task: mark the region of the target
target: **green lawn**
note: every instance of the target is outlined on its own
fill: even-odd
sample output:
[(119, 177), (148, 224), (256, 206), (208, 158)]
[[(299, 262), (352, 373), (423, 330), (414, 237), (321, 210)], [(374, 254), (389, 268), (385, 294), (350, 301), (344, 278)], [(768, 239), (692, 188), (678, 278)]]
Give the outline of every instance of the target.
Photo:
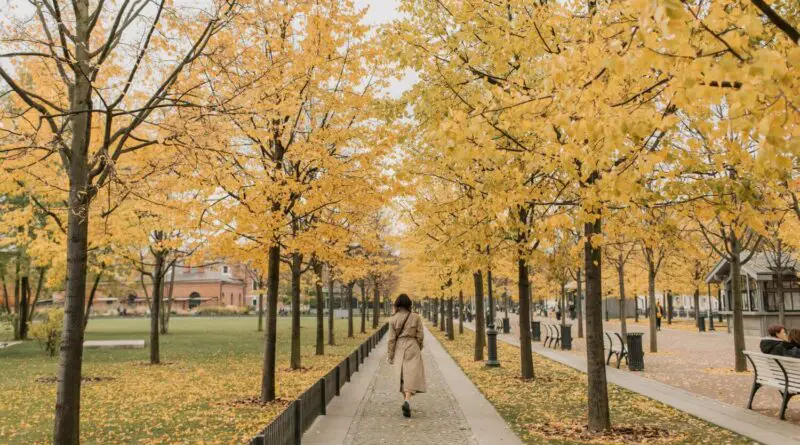
[[(289, 370), (290, 318), (280, 318), (278, 325), (278, 392), (282, 402), (261, 406), (251, 402), (259, 395), (263, 355), (263, 336), (256, 331), (256, 317), (175, 318), (170, 322), (170, 334), (162, 337), (161, 350), (163, 366), (148, 366), (149, 350), (87, 350), (84, 354), (83, 377), (102, 377), (111, 379), (83, 384), (81, 437), (83, 443), (160, 443), (171, 442), (240, 443), (251, 437), (291, 400), (350, 353), (367, 336), (358, 334), (355, 339), (346, 339), (346, 319), (335, 322), (337, 346), (326, 346), (326, 357), (315, 357), (315, 318), (303, 317), (301, 327), (303, 371)], [(0, 443), (18, 444), (47, 443), (51, 432), (56, 383), (40, 381), (56, 375), (57, 359), (45, 357), (35, 341), (0, 350)], [(142, 318), (91, 319), (87, 332), (87, 339), (149, 339), (149, 320)], [(356, 332), (361, 324), (357, 319)]]

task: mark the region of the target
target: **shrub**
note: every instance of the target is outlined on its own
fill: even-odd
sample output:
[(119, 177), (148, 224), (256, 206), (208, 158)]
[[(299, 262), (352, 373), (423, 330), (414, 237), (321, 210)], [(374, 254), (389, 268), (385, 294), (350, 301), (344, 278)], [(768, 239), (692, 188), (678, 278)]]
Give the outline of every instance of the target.
[(55, 309), (40, 313), (41, 321), (32, 325), (30, 335), (38, 341), (45, 353), (52, 357), (56, 355), (61, 341), (61, 335), (64, 316), (64, 309)]
[(241, 313), (239, 308), (232, 306), (205, 306), (196, 308), (193, 313), (196, 315), (207, 316), (225, 316), (238, 315)]

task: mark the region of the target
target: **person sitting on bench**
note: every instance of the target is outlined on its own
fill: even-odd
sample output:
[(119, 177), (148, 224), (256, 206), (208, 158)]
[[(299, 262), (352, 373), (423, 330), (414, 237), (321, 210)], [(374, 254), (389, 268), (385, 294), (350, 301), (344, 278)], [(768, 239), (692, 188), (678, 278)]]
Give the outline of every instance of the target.
[(791, 349), (791, 345), (784, 326), (780, 324), (774, 324), (769, 326), (767, 330), (769, 337), (763, 338), (760, 342), (760, 349), (762, 353), (766, 354), (783, 356), (787, 350)]

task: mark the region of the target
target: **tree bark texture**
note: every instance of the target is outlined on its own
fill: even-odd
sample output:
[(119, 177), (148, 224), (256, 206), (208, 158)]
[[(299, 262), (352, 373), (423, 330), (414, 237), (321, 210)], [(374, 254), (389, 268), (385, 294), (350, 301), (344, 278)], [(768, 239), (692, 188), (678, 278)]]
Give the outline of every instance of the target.
[(291, 345), (290, 368), (296, 370), (301, 368), (301, 352), (300, 307), (301, 280), (302, 266), (302, 255), (298, 252), (293, 252), (291, 258)]
[(519, 302), (519, 327), (520, 351), (521, 377), (524, 379), (531, 379), (535, 377), (533, 363), (531, 344), (531, 325), (530, 308), (531, 304), (530, 297), (530, 287), (528, 266), (525, 259), (520, 258), (518, 261), (518, 280)]
[(586, 238), (585, 249), (586, 293), (586, 333), (588, 389), (588, 430), (595, 432), (610, 430), (610, 421), (604, 351), (602, 309), (602, 302), (601, 247), (593, 245), (594, 236), (602, 233), (600, 215), (596, 220), (585, 224), (585, 234)]
[(277, 241), (269, 248), (268, 259), (267, 310), (267, 322), (265, 338), (265, 352), (262, 379), (261, 396), (261, 402), (264, 403), (274, 400), (276, 396), (275, 374), (276, 368), (277, 314), (277, 309), (279, 285), (280, 255), (280, 246)]
[(473, 274), (473, 279), (475, 291), (475, 338), (474, 361), (483, 361), (484, 359), (485, 338), (486, 334), (483, 283), (482, 271), (478, 271)]

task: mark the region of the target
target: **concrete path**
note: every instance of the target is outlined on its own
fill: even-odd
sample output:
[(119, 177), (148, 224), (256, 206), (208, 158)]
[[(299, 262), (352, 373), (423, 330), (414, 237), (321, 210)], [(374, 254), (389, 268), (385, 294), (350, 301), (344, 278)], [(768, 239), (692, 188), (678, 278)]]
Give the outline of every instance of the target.
[[(727, 404), (622, 370), (606, 367), (608, 382), (638, 393), (717, 425), (767, 445), (779, 445), (800, 444), (800, 428), (790, 423), (762, 415), (753, 411)], [(532, 346), (533, 352), (586, 373), (586, 359), (572, 353), (545, 348), (539, 343), (533, 342)], [(520, 341), (514, 334), (498, 334), (498, 340), (519, 347)], [(474, 323), (464, 323), (465, 327), (474, 330)]]
[(402, 445), (412, 443), (418, 445), (451, 443), (469, 445), (521, 445), (521, 441), (513, 434), (491, 404), (485, 399), (433, 336), (427, 331), (423, 354), (428, 392), (415, 397), (412, 403), (412, 418), (404, 418), (400, 410), (402, 398), (398, 391), (398, 383), (394, 381), (392, 369), (385, 359), (386, 340), (382, 341), (367, 359), (361, 369), (342, 390), (342, 395), (334, 399), (328, 407), (326, 416), (320, 416), (303, 437), (303, 443), (315, 445), (371, 445), (375, 444)]
[(11, 347), (23, 343), (20, 341), (12, 341), (8, 342), (0, 342), (0, 349)]

